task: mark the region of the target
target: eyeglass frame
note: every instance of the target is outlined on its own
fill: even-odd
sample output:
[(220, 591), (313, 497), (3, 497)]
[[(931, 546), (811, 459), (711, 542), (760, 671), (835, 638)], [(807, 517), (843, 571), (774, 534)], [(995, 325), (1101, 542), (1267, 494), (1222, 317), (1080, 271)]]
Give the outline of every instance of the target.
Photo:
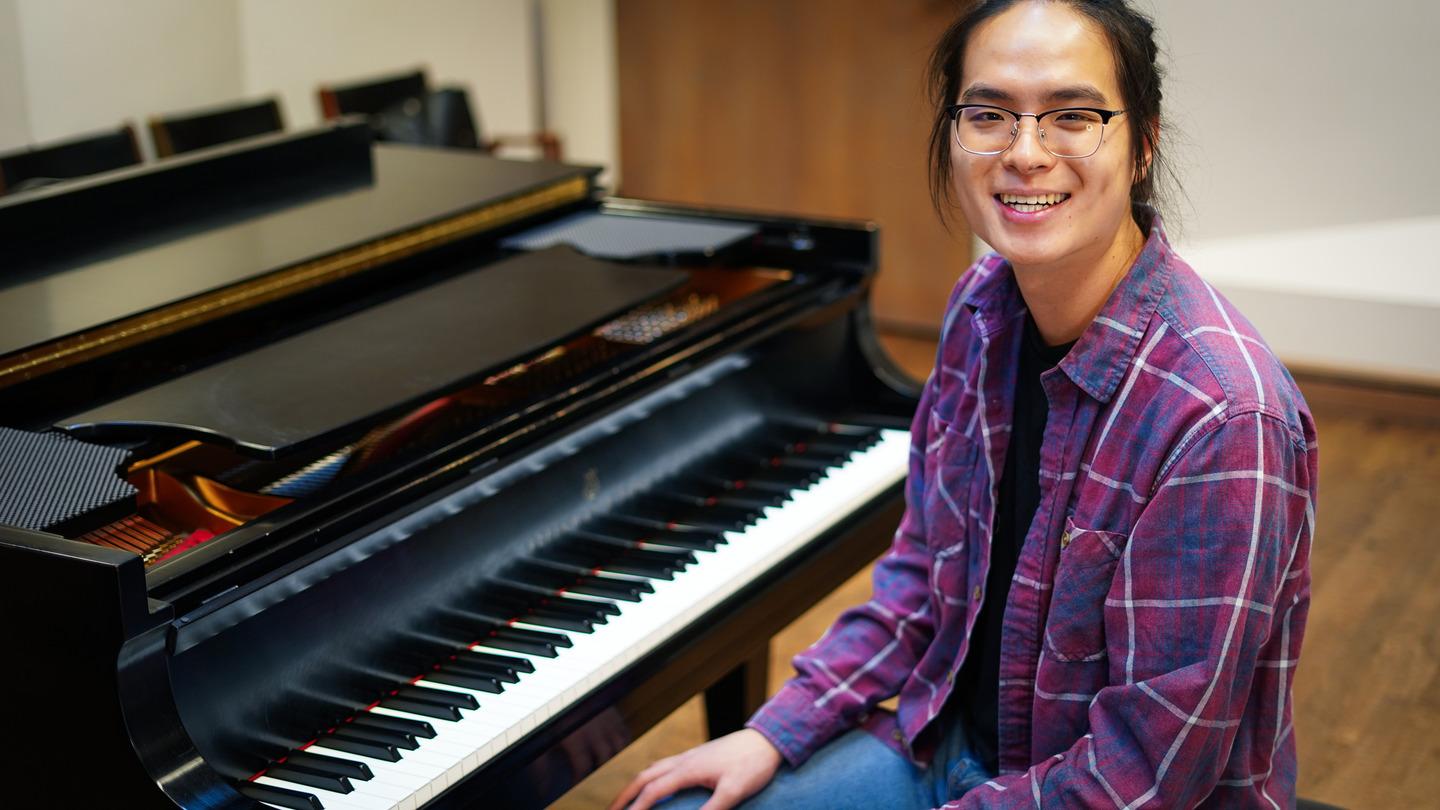
[[(1038, 141), (1048, 154), (1061, 159), (1083, 159), (1093, 156), (1104, 142), (1104, 129), (1115, 116), (1126, 113), (1126, 109), (1114, 110), (1077, 106), (1056, 108), (1035, 113), (1022, 113), (993, 104), (963, 103), (949, 105), (944, 108), (944, 114), (949, 119), (955, 143), (965, 152), (979, 156), (993, 156), (1002, 154), (1014, 146), (1018, 138), (1020, 119), (1027, 117), (1035, 118), (1037, 125)], [(1094, 113), (1100, 117), (1102, 127), (1100, 138), (1092, 152), (1084, 155), (1060, 155), (1051, 150), (1045, 141), (1044, 130), (1039, 125), (1039, 118), (1055, 113), (1069, 111), (1080, 111)], [(978, 152), (965, 147), (960, 141), (957, 125), (959, 112), (968, 108), (981, 108), (992, 109), (1007, 113), (1015, 118), (1011, 131), (1011, 140), (1004, 148), (994, 151)]]

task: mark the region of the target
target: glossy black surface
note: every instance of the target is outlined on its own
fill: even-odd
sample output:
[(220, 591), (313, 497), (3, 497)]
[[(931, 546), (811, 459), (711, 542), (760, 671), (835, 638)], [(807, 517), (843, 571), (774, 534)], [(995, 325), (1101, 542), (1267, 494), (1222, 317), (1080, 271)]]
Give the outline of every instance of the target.
[(619, 265), (588, 258), (564, 246), (505, 259), (85, 412), (60, 419), (56, 426), (82, 436), (142, 435), (163, 430), (235, 445), (258, 454), (277, 455), (454, 387), (485, 372), (503, 367), (595, 326), (682, 283), (687, 275), (680, 270)]
[[(597, 576), (588, 568), (543, 560), (545, 547), (576, 537), (593, 542), (570, 545), (598, 568), (628, 562), (656, 566), (655, 548), (624, 550), (632, 529), (681, 543), (665, 564), (700, 565), (721, 532), (754, 519), (755, 502), (686, 503), (656, 491), (684, 471), (684, 488), (753, 479), (775, 492), (786, 476), (806, 476), (812, 464), (773, 465), (761, 476), (745, 465), (774, 451), (807, 455), (755, 427), (852, 417), (856, 423), (904, 426), (914, 405), (915, 388), (877, 353), (864, 307), (868, 274), (873, 271), (874, 234), (860, 227), (746, 216), (763, 228), (744, 256), (797, 272), (796, 283), (693, 339), (658, 348), (640, 366), (619, 369), (603, 386), (430, 453), (358, 489), (256, 523), (147, 573), (132, 555), (16, 533), (0, 544), (6, 612), (4, 629), (25, 657), (57, 666), (61, 675), (37, 683), (22, 666), (3, 681), (12, 693), (39, 696), (19, 708), (18, 727), (47, 726), (34, 755), (20, 752), (27, 778), (51, 785), (55, 806), (243, 807), (259, 786), (245, 780), (306, 741), (319, 738), (402, 759), (413, 730), (390, 728), (333, 737), (348, 715), (378, 700), (428, 714), (432, 728), (492, 705), (537, 667), (512, 656), (455, 652), (456, 640), (478, 626), (435, 621), (448, 608), (487, 615), (503, 608), (570, 623), (582, 617), (598, 634), (613, 613), (643, 605), (650, 585)], [(898, 487), (848, 514), (784, 567), (764, 573), (747, 588), (550, 720), (433, 802), (433, 807), (542, 806), (698, 690), (717, 682), (789, 620), (880, 551), (893, 528), (900, 504)], [(471, 708), (399, 695), (400, 687), (428, 672), (444, 672), (501, 689)], [(64, 745), (74, 728), (86, 728), (92, 779), (69, 781), (48, 752)], [(287, 766), (363, 782), (352, 761), (295, 756)], [(547, 635), (511, 635), (565, 653), (559, 641), (584, 630), (538, 623)], [(764, 440), (761, 453), (709, 466), (743, 436)], [(559, 588), (604, 599), (583, 611), (553, 600)], [(312, 806), (305, 790), (263, 794), (297, 806)], [(97, 696), (93, 706), (64, 700), (82, 688)], [(647, 205), (627, 200), (612, 210), (643, 213)], [(707, 216), (709, 212), (655, 206), (657, 212)]]
[[(362, 141), (333, 153), (327, 161), (247, 194), (224, 176), (214, 177), (213, 163), (183, 158), (91, 179), (0, 200), (0, 241), (7, 243), (7, 259), (0, 278), (0, 356), (213, 290), (570, 179), (591, 176), (595, 170), (542, 162), (501, 160), (472, 152), (382, 144), (373, 146), (373, 174), (367, 158), (372, 148), (365, 130)], [(216, 206), (217, 189), (227, 189), (238, 203)], [(143, 216), (153, 206), (156, 216)]]

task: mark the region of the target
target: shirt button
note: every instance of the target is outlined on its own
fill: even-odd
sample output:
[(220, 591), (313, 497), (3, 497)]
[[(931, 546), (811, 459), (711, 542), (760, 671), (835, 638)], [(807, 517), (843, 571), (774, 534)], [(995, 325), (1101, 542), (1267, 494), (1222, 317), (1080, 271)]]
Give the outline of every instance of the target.
[(1071, 535), (1069, 531), (1064, 531), (1060, 540), (1060, 548), (1063, 550), (1069, 546), (1071, 539)]
[(977, 602), (980, 600), (982, 592), (981, 586), (977, 585), (973, 587), (972, 595), (972, 599)]
[(947, 683), (952, 684), (955, 682), (956, 674), (952, 669), (947, 675), (946, 679)]
[(898, 729), (892, 730), (892, 737), (898, 742), (902, 742), (904, 736), (902, 731)]

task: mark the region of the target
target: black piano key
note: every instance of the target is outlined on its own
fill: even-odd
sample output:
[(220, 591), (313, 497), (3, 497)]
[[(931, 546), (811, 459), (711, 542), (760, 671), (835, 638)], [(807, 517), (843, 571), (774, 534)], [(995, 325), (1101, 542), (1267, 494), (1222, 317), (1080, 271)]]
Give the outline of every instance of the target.
[(683, 527), (721, 532), (742, 530), (760, 515), (760, 511), (752, 508), (741, 508), (722, 505), (718, 503), (698, 506), (688, 505), (674, 499), (649, 495), (627, 501), (617, 512), (622, 515), (658, 521), (662, 526)]
[(670, 580), (679, 568), (649, 561), (638, 561), (624, 558), (621, 554), (608, 555), (566, 546), (553, 546), (536, 551), (536, 557), (549, 562), (571, 565), (588, 572), (603, 571), (639, 577)]
[(626, 503), (623, 509), (613, 512), (608, 516), (617, 520), (644, 527), (684, 532), (697, 532), (712, 533), (718, 536), (724, 532), (743, 530), (747, 522), (738, 520), (707, 518), (694, 509), (688, 512), (677, 512), (673, 509), (667, 512), (646, 512), (638, 502), (632, 501)]
[(534, 664), (525, 659), (493, 653), (469, 651), (466, 655), (456, 656), (455, 663), (466, 665), (486, 665), (505, 669), (517, 673), (534, 673)]
[(774, 455), (811, 459), (817, 461), (822, 462), (831, 468), (841, 465), (858, 449), (862, 449), (859, 443), (849, 447), (826, 442), (816, 442), (812, 443), (801, 443), (794, 445), (788, 450), (780, 448), (765, 448), (764, 452)]
[(238, 788), (240, 793), (253, 800), (295, 810), (324, 810), (324, 806), (314, 794), (245, 781), (240, 783)]
[(503, 686), (499, 680), (493, 676), (483, 675), (463, 674), (442, 669), (426, 674), (426, 679), (433, 682), (452, 685), (490, 693), (499, 693), (503, 692)]
[(446, 706), (417, 700), (413, 700), (392, 696), (381, 700), (378, 705), (382, 707), (412, 714), (444, 720), (455, 721), (463, 719), (460, 710), (450, 706)]
[[(321, 738), (319, 744), (326, 747), (376, 759), (393, 762), (399, 762), (401, 757), (396, 746), (348, 737), (331, 735)], [(410, 711), (396, 706), (396, 710)], [(386, 705), (384, 700), (380, 705)]]
[(688, 531), (656, 530), (649, 533), (641, 534), (638, 538), (640, 542), (649, 544), (693, 551), (711, 552), (726, 542), (724, 538), (716, 534)]
[(418, 748), (418, 742), (414, 736), (407, 733), (392, 731), (365, 726), (358, 726), (352, 723), (348, 723), (336, 729), (331, 735), (331, 739), (346, 739), (394, 746), (396, 749), (411, 750)]
[(455, 660), (440, 664), (436, 669), (452, 672), (471, 673), (491, 676), (503, 683), (517, 683), (523, 673), (534, 672), (534, 665), (523, 659), (506, 659), (531, 668), (522, 670), (503, 662), (498, 662), (499, 656), (493, 656), (489, 653), (479, 653), (473, 650), (463, 656), (455, 656)]
[(496, 589), (487, 588), (479, 592), (466, 596), (462, 602), (463, 608), (481, 613), (508, 618), (522, 615), (539, 601), (539, 597), (521, 599)]
[(358, 726), (364, 726), (406, 733), (418, 738), (433, 738), (437, 735), (433, 726), (427, 722), (378, 714), (371, 712), (364, 712), (351, 719), (351, 724)]
[(794, 470), (800, 473), (809, 474), (814, 474), (822, 476), (830, 471), (836, 465), (825, 459), (799, 455), (772, 454), (767, 456), (760, 456), (760, 466), (774, 470)]
[(608, 516), (588, 522), (581, 528), (585, 531), (620, 540), (633, 540), (695, 550), (712, 551), (727, 541), (720, 532), (671, 528)]
[(823, 432), (804, 432), (783, 436), (779, 434), (772, 434), (765, 437), (759, 446), (774, 453), (802, 455), (816, 453), (846, 456), (858, 450), (865, 449), (878, 439), (878, 433), (861, 435), (834, 434)]
[(594, 632), (595, 621), (590, 618), (573, 614), (565, 611), (549, 609), (542, 606), (533, 608), (521, 619), (527, 623), (565, 631), (589, 634)]
[(629, 602), (639, 602), (644, 594), (653, 592), (653, 587), (648, 583), (637, 580), (625, 580), (597, 577), (584, 577), (569, 586), (568, 590), (584, 595)]
[[(746, 478), (764, 473), (776, 476), (776, 480), (792, 479), (804, 483), (814, 483), (822, 474), (800, 469), (780, 469), (773, 461), (778, 458), (805, 457), (806, 453), (799, 453), (769, 444), (736, 446), (702, 460), (697, 466), (696, 472), (719, 474), (729, 477)], [(801, 445), (791, 445), (797, 450)]]
[(805, 489), (818, 481), (822, 476), (817, 473), (801, 476), (793, 475), (790, 470), (781, 471), (757, 468), (750, 471), (727, 474), (718, 472), (714, 473), (701, 473), (681, 479), (685, 484), (698, 487), (709, 486), (736, 492), (761, 492), (786, 498), (796, 491)]
[[(493, 588), (498, 592), (531, 599), (534, 605), (565, 608), (578, 604), (581, 600), (568, 599), (561, 595), (559, 588), (541, 588), (521, 583), (508, 582), (487, 584), (486, 590)], [(605, 615), (619, 615), (619, 609), (612, 603), (599, 603), (586, 601), (584, 604)], [(576, 615), (590, 615), (588, 612)]]
[(540, 558), (616, 573), (640, 577), (669, 580), (686, 567), (687, 562), (682, 558), (632, 547), (608, 546), (576, 538), (568, 538), (536, 553)]
[(558, 649), (548, 642), (538, 641), (510, 636), (503, 636), (496, 634), (483, 639), (484, 646), (548, 658), (558, 658)]
[(287, 756), (284, 764), (288, 764), (314, 772), (346, 777), (353, 780), (370, 780), (374, 776), (366, 763), (314, 753), (309, 751), (294, 751)]
[(638, 540), (607, 537), (601, 534), (588, 532), (581, 530), (559, 540), (560, 546), (592, 551), (598, 555), (605, 556), (619, 552), (639, 559), (650, 559), (657, 562), (671, 562), (683, 565), (693, 564), (697, 559), (690, 550), (659, 548), (647, 549), (640, 546)]
[[(448, 632), (459, 642), (467, 645), (478, 642), (493, 646), (504, 646), (494, 643), (501, 639), (529, 644), (542, 644), (549, 648), (560, 648), (573, 646), (573, 642), (563, 634), (513, 627), (510, 619), (476, 612), (447, 609), (438, 620), (442, 632)], [(505, 647), (524, 652), (531, 652), (529, 648)], [(552, 657), (547, 653), (539, 653)]]
[(273, 766), (264, 774), (273, 778), (307, 786), (321, 788), (339, 793), (347, 794), (355, 790), (347, 777), (313, 772), (307, 769), (282, 764)]
[(459, 709), (475, 709), (479, 707), (478, 701), (470, 694), (414, 685), (405, 685), (396, 690), (396, 697), (405, 699), (429, 702), (434, 704), (453, 707)]
[[(507, 574), (522, 580), (551, 583), (559, 592), (567, 590), (588, 595), (617, 599), (624, 601), (639, 601), (641, 594), (653, 592), (653, 587), (639, 579), (622, 581), (611, 578), (602, 578), (592, 575), (595, 567), (539, 558), (533, 558), (513, 565), (507, 569)], [(608, 583), (618, 583), (615, 587)]]
[(728, 507), (748, 510), (753, 513), (757, 513), (765, 507), (782, 505), (787, 498), (785, 494), (746, 490), (720, 490), (694, 485), (686, 485), (682, 478), (671, 481), (667, 481), (656, 487), (655, 494), (675, 500), (685, 505), (709, 508), (720, 507)]
[(881, 428), (868, 425), (835, 420), (828, 421), (820, 420), (811, 421), (799, 419), (787, 423), (824, 433), (849, 436), (861, 436), (877, 434)]
[(587, 619), (593, 624), (606, 624), (611, 617), (618, 615), (620, 611), (613, 603), (579, 599), (572, 597), (559, 597), (538, 606), (533, 610)]

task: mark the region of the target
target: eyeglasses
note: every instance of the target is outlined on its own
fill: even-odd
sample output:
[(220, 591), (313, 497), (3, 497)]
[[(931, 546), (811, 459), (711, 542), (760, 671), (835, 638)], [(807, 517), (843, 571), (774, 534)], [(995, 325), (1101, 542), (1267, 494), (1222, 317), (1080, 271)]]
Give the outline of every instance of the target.
[(1040, 144), (1055, 157), (1075, 159), (1089, 157), (1097, 151), (1102, 142), (1104, 129), (1113, 117), (1127, 111), (1079, 107), (1054, 109), (1038, 113), (1020, 113), (997, 106), (977, 104), (958, 104), (945, 107), (945, 115), (951, 120), (955, 141), (964, 151), (983, 156), (996, 155), (1007, 151), (1018, 137), (1020, 118), (1035, 117)]

